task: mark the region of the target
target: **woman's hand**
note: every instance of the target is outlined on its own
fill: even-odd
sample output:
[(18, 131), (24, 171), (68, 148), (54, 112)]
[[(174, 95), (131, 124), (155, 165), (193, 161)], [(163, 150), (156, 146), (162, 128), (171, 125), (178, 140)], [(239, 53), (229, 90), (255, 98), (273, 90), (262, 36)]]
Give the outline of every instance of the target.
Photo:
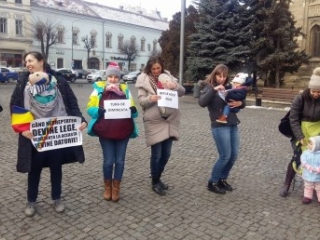
[(23, 136), (31, 140), (32, 140), (33, 136), (34, 137), (32, 133), (30, 132), (32, 131), (27, 130), (22, 132), (22, 136)]
[(305, 138), (302, 139), (298, 142), (300, 142), (302, 146), (307, 146), (307, 142)]
[(79, 128), (80, 131), (82, 131), (86, 128), (88, 124), (86, 122), (82, 122)]
[(213, 88), (215, 91), (224, 91), (225, 89), (226, 88), (222, 85), (219, 85)]
[(237, 101), (230, 99), (230, 103), (229, 101), (228, 104), (230, 107), (230, 108), (234, 108), (239, 107), (242, 105), (242, 101)]
[(151, 94), (150, 99), (152, 102), (157, 102), (160, 98), (161, 100), (161, 96), (156, 95), (152, 95)]

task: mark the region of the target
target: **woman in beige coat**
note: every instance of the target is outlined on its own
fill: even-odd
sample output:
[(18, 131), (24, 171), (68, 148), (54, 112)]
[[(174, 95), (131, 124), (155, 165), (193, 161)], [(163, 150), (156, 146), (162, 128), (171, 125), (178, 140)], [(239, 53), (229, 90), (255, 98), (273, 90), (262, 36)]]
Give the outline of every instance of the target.
[[(172, 142), (179, 139), (180, 109), (167, 108), (169, 111), (164, 112), (159, 109), (157, 102), (161, 98), (157, 93), (157, 89), (169, 89), (178, 92), (179, 97), (184, 96), (185, 90), (169, 72), (164, 70), (162, 58), (154, 56), (149, 59), (143, 72), (139, 76), (135, 85), (138, 89), (138, 98), (143, 110), (143, 119), (145, 131), (146, 144), (151, 147), (151, 154), (150, 163), (152, 182), (152, 190), (161, 196), (165, 194), (169, 186), (161, 181), (161, 175), (171, 155)], [(162, 83), (158, 80), (159, 74), (166, 74), (171, 77), (173, 81), (163, 82)]]

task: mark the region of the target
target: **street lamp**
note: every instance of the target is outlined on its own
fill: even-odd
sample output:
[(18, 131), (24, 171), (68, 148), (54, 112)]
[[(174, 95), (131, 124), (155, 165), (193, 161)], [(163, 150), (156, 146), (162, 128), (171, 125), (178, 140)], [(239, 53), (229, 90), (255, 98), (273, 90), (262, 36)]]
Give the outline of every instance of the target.
[(183, 70), (183, 66), (184, 50), (184, 38), (185, 30), (184, 32), (185, 26), (185, 12), (186, 0), (181, 0), (181, 21), (180, 38), (180, 53), (179, 70), (179, 82), (182, 86)]

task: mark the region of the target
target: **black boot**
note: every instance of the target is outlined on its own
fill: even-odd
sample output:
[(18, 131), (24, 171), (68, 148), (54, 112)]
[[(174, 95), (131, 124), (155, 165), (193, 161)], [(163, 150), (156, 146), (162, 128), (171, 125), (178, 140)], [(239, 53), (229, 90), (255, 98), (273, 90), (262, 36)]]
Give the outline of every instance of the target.
[(219, 183), (219, 186), (227, 191), (233, 191), (233, 189), (231, 185), (227, 183), (229, 182), (226, 181), (226, 179), (220, 179), (218, 185)]
[(152, 190), (156, 193), (161, 196), (165, 195), (166, 193), (162, 186), (160, 182), (160, 178), (158, 177), (152, 177)]
[(279, 193), (280, 196), (283, 197), (287, 197), (289, 193), (289, 191), (292, 181), (294, 178), (296, 173), (293, 168), (292, 163), (293, 162), (290, 162), (287, 168), (286, 176), (284, 184), (281, 189)]
[(218, 194), (224, 194), (226, 193), (225, 189), (221, 188), (222, 187), (218, 185), (220, 184), (216, 183), (208, 182), (207, 190)]

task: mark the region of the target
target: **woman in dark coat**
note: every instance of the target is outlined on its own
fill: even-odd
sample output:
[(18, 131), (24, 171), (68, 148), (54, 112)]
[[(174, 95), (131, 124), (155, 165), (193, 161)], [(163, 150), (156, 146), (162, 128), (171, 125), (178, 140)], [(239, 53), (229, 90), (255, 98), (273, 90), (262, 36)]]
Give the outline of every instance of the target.
[[(12, 94), (10, 104), (11, 111), (14, 106), (28, 109), (33, 114), (35, 119), (47, 117), (49, 112), (49, 117), (64, 116), (76, 116), (82, 119), (82, 123), (79, 129), (81, 131), (85, 129), (87, 124), (79, 108), (75, 95), (67, 82), (62, 77), (57, 75), (55, 71), (51, 70), (49, 65), (45, 63), (43, 55), (38, 52), (28, 52), (24, 58), (28, 73), (19, 80)], [(35, 204), (37, 199), (42, 167), (49, 167), (51, 175), (51, 196), (54, 203), (55, 210), (60, 213), (64, 211), (65, 207), (61, 200), (62, 165), (66, 163), (77, 162), (83, 163), (85, 160), (82, 146), (71, 147), (58, 149), (42, 152), (38, 152), (32, 145), (31, 139), (34, 135), (28, 130), (19, 133), (18, 142), (18, 148), (17, 171), (23, 173), (28, 173), (27, 206), (25, 210), (25, 214), (30, 217), (35, 214)], [(49, 84), (43, 88), (37, 88), (39, 96), (41, 95), (41, 99), (48, 99), (46, 102), (50, 101), (51, 104), (41, 102), (37, 102), (29, 80), (29, 74), (35, 72), (45, 72), (51, 75), (51, 80)], [(49, 94), (48, 87), (51, 89)], [(44, 113), (43, 108), (46, 112)]]

